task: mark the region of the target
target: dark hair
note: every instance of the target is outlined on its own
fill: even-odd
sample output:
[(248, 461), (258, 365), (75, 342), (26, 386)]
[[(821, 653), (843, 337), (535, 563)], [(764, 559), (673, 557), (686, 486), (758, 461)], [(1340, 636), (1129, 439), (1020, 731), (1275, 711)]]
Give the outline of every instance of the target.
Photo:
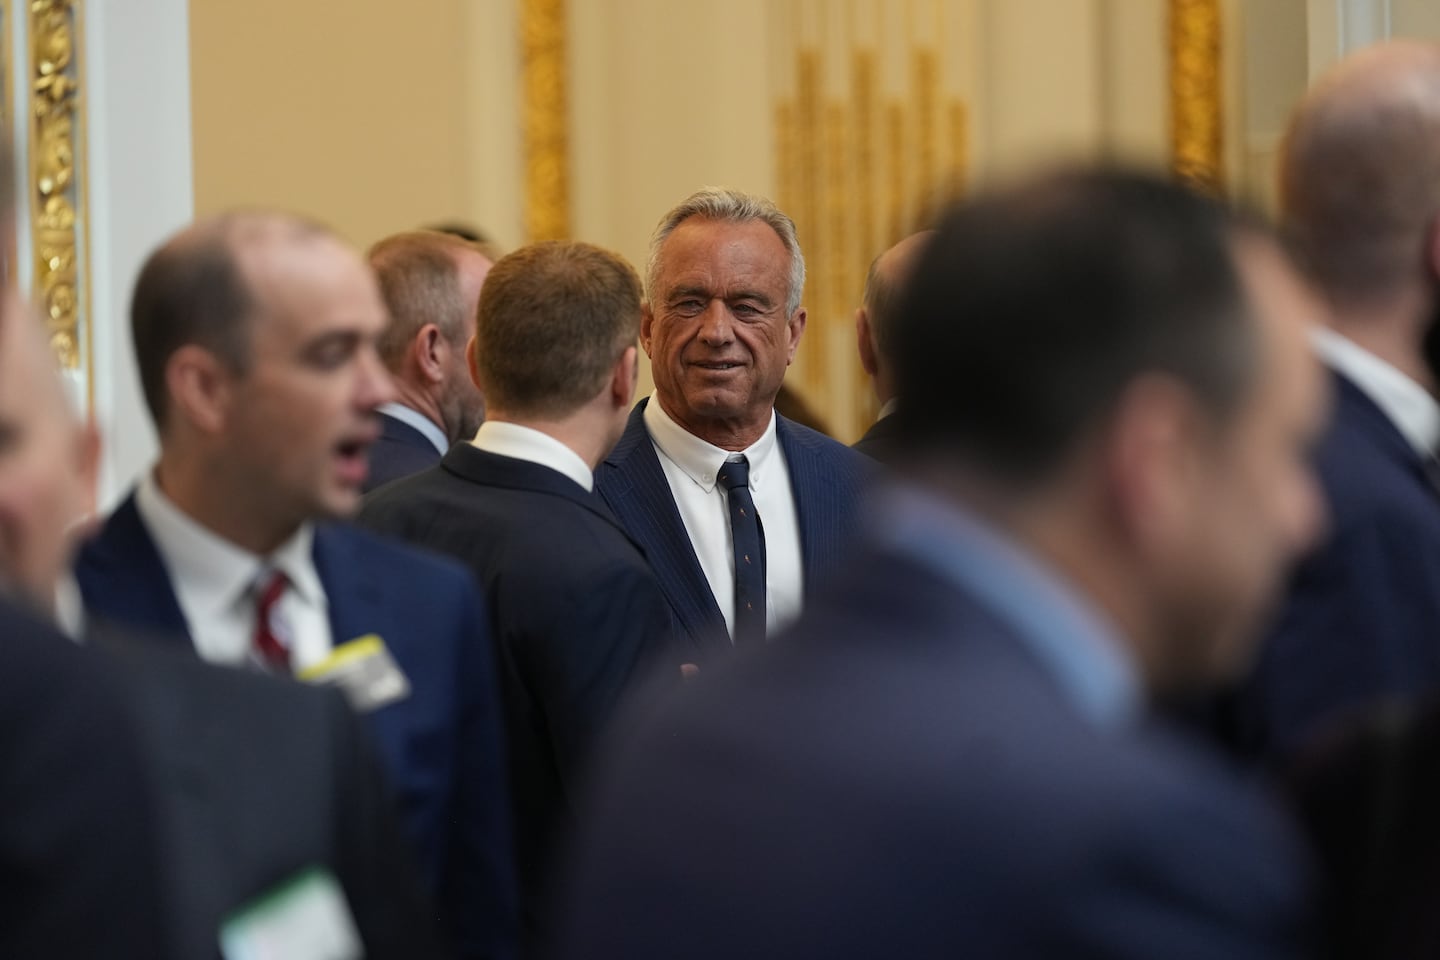
[(367, 258), (376, 275), (390, 319), (376, 346), (382, 359), (392, 372), (397, 372), (405, 352), (419, 329), (427, 323), (435, 323), (452, 344), (467, 339), (475, 321), (463, 299), (456, 255), (465, 250), (480, 252), (473, 244), (453, 235), (424, 231), (414, 231), (386, 237), (370, 248)]
[(265, 234), (290, 240), (332, 235), (327, 228), (294, 216), (259, 211), (229, 213), (196, 224), (167, 241), (147, 259), (136, 282), (130, 309), (133, 344), (146, 403), (158, 430), (164, 428), (167, 408), (166, 368), (172, 355), (182, 346), (193, 344), (207, 349), (238, 376), (247, 373), (251, 359), (249, 318), (258, 305), (237, 257), (237, 249), (247, 242), (261, 242)]
[(481, 290), (477, 321), (477, 361), (488, 406), (521, 414), (564, 417), (598, 394), (618, 357), (637, 340), (641, 307), (641, 285), (635, 270), (617, 254), (586, 243), (554, 241), (525, 246), (495, 263)]
[(1241, 222), (1216, 202), (1153, 176), (1115, 171), (1056, 173), (950, 211), (923, 254), (902, 299), (894, 333), (898, 394), (904, 398), (899, 424), (911, 446), (955, 453), (1011, 483), (1042, 482), (1068, 456), (1087, 429), (1100, 422), (1128, 384), (1144, 372), (1167, 372), (1186, 383), (1220, 417), (1231, 411), (1251, 385), (1258, 346), (1231, 248)]

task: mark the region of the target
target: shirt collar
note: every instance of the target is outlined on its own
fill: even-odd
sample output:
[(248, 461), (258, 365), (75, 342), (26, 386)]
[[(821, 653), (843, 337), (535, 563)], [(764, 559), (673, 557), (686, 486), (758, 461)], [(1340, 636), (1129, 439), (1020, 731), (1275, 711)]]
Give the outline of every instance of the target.
[(893, 414), (898, 406), (898, 397), (892, 397), (881, 406), (877, 414), (876, 420), (879, 421)]
[(1140, 712), (1141, 692), (1135, 665), (1113, 625), (1069, 583), (1010, 538), (963, 509), (917, 490), (898, 491), (882, 503), (876, 527), (882, 540), (962, 588), (1014, 629), (1020, 640), (1082, 713), (1102, 727), (1115, 727), (1130, 721)]
[(559, 440), (541, 431), (515, 423), (486, 420), (480, 427), (472, 442), (475, 447), (490, 453), (534, 463), (554, 470), (569, 478), (589, 492), (594, 486), (593, 470), (576, 452)]
[(1354, 383), (1371, 401), (1375, 403), (1417, 452), (1423, 456), (1434, 454), (1440, 442), (1440, 405), (1426, 389), (1395, 367), (1342, 335), (1328, 328), (1317, 328), (1312, 333), (1315, 349), (1328, 365)]
[(308, 601), (319, 602), (325, 595), (313, 562), (313, 527), (307, 523), (267, 558), (256, 555), (217, 535), (187, 515), (163, 493), (150, 471), (140, 482), (135, 499), (138, 512), (176, 579), (183, 580), (185, 592), (200, 606), (217, 614), (227, 610), (253, 586), (258, 576), (265, 570), (279, 570), (285, 574), (294, 590)]
[(378, 407), (378, 412), (387, 415), (412, 427), (424, 435), (442, 456), (448, 451), (449, 445), (447, 436), (441, 428), (425, 415), (397, 402), (388, 402)]
[(693, 481), (707, 493), (713, 492), (719, 470), (726, 461), (745, 456), (748, 462), (751, 489), (758, 490), (763, 487), (767, 470), (775, 461), (774, 456), (777, 445), (776, 420), (773, 409), (766, 430), (750, 447), (738, 452), (725, 450), (695, 436), (675, 422), (664, 410), (656, 394), (652, 394), (643, 412), (644, 422), (655, 445)]

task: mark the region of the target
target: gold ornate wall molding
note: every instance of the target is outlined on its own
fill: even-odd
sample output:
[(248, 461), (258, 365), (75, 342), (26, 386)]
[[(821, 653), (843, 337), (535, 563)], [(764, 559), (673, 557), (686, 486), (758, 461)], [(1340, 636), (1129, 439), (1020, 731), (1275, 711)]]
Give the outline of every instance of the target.
[(790, 380), (826, 415), (827, 424), (839, 437), (857, 436), (875, 415), (874, 401), (855, 349), (853, 320), (871, 259), (917, 228), (935, 211), (937, 197), (955, 195), (963, 186), (969, 162), (968, 111), (956, 88), (960, 66), (944, 39), (961, 17), (963, 5), (955, 0), (771, 0), (771, 31), (777, 48), (775, 122), (777, 203), (794, 219), (806, 255), (808, 328)]
[(569, 234), (569, 186), (565, 0), (521, 0), (521, 14), (523, 90), (523, 121), (525, 160), (525, 221), (530, 241), (567, 238)]
[(1169, 20), (1171, 128), (1173, 167), (1177, 174), (1208, 189), (1218, 192), (1224, 190), (1222, 40), (1221, 0), (1170, 0)]
[(28, 90), (24, 92), (28, 105), (29, 127), (27, 132), (30, 220), (34, 267), (34, 297), (43, 314), (52, 346), (64, 369), (84, 373), (87, 403), (93, 402), (92, 336), (86, 312), (86, 199), (80, 162), (84, 155), (83, 83), (80, 60), (81, 0), (29, 0), (26, 37)]

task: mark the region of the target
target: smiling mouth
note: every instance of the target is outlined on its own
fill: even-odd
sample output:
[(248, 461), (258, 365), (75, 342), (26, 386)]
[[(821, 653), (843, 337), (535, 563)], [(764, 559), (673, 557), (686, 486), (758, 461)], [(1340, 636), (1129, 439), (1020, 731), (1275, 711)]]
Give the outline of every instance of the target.
[(738, 362), (698, 362), (693, 365), (701, 369), (713, 371), (725, 371), (739, 368), (744, 365)]

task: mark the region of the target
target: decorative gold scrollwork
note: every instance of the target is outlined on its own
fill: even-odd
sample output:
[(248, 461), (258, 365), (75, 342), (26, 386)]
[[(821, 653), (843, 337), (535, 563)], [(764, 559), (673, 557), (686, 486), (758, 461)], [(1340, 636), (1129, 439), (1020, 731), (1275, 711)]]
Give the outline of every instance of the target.
[(1173, 165), (1177, 174), (1205, 188), (1218, 192), (1224, 187), (1221, 49), (1222, 39), (1220, 0), (1170, 0), (1170, 71)]
[(82, 331), (81, 242), (81, 199), (76, 163), (81, 124), (80, 81), (76, 60), (77, 0), (30, 0), (29, 11), (30, 142), (31, 224), (35, 265), (36, 297), (44, 312), (51, 344), (63, 366), (74, 371), (88, 366), (88, 331)]

